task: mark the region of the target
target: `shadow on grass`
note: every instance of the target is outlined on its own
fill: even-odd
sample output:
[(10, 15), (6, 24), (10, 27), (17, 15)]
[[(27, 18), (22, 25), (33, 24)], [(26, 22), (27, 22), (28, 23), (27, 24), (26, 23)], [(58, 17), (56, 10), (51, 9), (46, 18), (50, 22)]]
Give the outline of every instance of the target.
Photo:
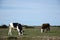
[(22, 35), (26, 36), (24, 35), (30, 35), (28, 34), (23, 33), (25, 34)]
[(11, 40), (17, 40), (19, 38), (15, 37), (9, 37), (6, 39)]
[(31, 38), (23, 36), (14, 37), (12, 36), (10, 37), (8, 37), (7, 40), (31, 40)]

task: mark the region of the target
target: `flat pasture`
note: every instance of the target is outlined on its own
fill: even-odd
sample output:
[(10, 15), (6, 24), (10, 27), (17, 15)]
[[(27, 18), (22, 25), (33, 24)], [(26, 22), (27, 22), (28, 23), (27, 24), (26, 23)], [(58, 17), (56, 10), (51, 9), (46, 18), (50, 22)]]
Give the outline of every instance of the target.
[(9, 32), (8, 28), (0, 28), (0, 40), (60, 40), (60, 27), (51, 27), (51, 28), (50, 32), (46, 32), (42, 33), (40, 31), (40, 27), (37, 27), (33, 28), (23, 28), (24, 32), (24, 35), (22, 36), (18, 36), (17, 30), (12, 30), (12, 34), (14, 34), (12, 36), (8, 36), (8, 30)]

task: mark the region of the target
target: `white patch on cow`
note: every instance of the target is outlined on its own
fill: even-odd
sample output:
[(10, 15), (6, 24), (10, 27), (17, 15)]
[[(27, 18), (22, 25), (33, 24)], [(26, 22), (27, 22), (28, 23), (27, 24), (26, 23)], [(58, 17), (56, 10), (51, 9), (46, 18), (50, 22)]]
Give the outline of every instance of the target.
[(10, 27), (13, 28), (14, 28), (13, 23), (10, 23)]
[(8, 35), (12, 35), (11, 31), (13, 27), (12, 24), (10, 24), (9, 29)]
[(43, 29), (41, 29), (41, 33), (43, 33)]
[(17, 25), (17, 30), (20, 37), (20, 31)]

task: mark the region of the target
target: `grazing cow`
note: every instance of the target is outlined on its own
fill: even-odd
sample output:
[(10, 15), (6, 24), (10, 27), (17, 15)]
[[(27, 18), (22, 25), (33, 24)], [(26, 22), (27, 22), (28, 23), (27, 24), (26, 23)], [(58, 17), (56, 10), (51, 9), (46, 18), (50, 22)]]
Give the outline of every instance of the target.
[(50, 24), (48, 23), (44, 23), (46, 24), (42, 24), (41, 31), (41, 33), (44, 32), (45, 28), (47, 30), (45, 31), (50, 31)]
[(22, 35), (23, 35), (22, 25), (18, 23), (10, 23), (9, 26), (9, 30), (8, 35), (12, 35), (12, 32), (11, 34), (12, 29), (16, 29), (18, 32), (19, 36)]

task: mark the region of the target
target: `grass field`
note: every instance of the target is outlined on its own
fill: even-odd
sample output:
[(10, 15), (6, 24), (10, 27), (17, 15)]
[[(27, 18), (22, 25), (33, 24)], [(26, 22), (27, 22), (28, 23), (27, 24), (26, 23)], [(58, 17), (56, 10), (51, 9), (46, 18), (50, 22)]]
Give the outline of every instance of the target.
[(4, 29), (5, 28), (0, 28), (0, 40), (60, 40), (60, 27), (51, 27), (51, 28), (50, 32), (46, 32), (42, 33), (40, 32), (40, 28), (38, 27), (34, 27), (36, 28), (31, 29), (33, 28), (29, 28), (25, 29), (24, 27), (24, 35), (19, 37), (17, 31), (15, 30), (12, 31), (13, 36), (12, 34), (12, 36), (8, 36), (8, 28)]

